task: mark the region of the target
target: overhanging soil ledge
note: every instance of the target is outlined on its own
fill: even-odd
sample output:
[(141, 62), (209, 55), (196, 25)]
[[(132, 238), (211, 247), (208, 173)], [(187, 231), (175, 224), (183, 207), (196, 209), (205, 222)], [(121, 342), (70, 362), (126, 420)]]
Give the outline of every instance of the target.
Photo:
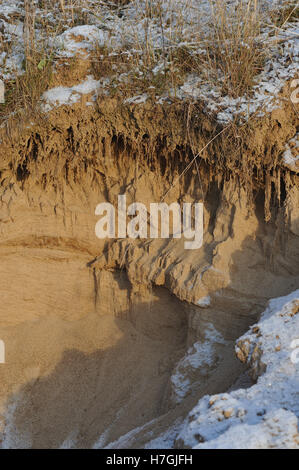
[[(132, 430), (154, 419), (152, 426), (153, 436), (186, 414), (202, 395), (228, 390), (243, 371), (233, 352), (234, 342), (258, 317), (269, 298), (290, 293), (298, 284), (298, 240), (299, 232), (298, 175), (284, 166), (281, 157), (285, 144), (296, 132), (296, 112), (288, 101), (283, 108), (243, 126), (233, 125), (224, 130), (198, 106), (188, 104), (120, 106), (116, 99), (99, 99), (96, 108), (90, 109), (82, 103), (53, 110), (47, 118), (29, 127), (11, 125), (1, 131), (0, 244), (2, 293), (0, 333), (7, 347), (7, 364), (1, 371), (2, 435), (3, 447), (58, 447), (75, 441), (77, 447), (90, 447), (98, 441), (104, 446)], [(182, 240), (98, 240), (95, 236), (95, 207), (106, 200), (117, 206), (118, 194), (126, 194), (128, 202), (143, 202), (148, 208), (150, 203), (161, 201), (170, 188), (166, 203), (204, 201), (204, 245), (200, 250), (186, 251)], [(177, 365), (194, 343), (207, 344), (210, 337), (210, 363), (197, 368), (179, 367), (180, 385), (172, 379), (178, 375)], [(181, 176), (189, 162), (212, 140), (189, 170)], [(144, 446), (141, 431), (131, 446)], [(184, 380), (190, 383), (186, 389), (179, 389)]]

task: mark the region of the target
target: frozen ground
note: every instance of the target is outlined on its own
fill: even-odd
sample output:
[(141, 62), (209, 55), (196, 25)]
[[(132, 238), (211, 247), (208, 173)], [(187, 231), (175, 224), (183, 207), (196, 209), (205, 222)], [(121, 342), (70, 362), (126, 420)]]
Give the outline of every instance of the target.
[(252, 376), (257, 380), (256, 384), (247, 389), (241, 389), (228, 393), (203, 397), (189, 415), (179, 433), (179, 438), (189, 447), (206, 448), (296, 448), (299, 444), (298, 424), (299, 410), (299, 289), (288, 296), (271, 300), (268, 307), (257, 324), (252, 327), (249, 332), (238, 340), (236, 347), (236, 352), (240, 360), (248, 363)]
[(205, 380), (205, 376), (210, 368), (217, 362), (217, 355), (215, 351), (215, 344), (225, 344), (225, 340), (211, 323), (205, 331), (205, 337), (203, 341), (194, 343), (192, 347), (187, 352), (185, 356), (179, 361), (171, 378), (173, 395), (173, 398), (176, 403), (180, 403), (192, 389), (196, 389), (199, 384), (191, 380), (192, 372), (196, 370), (200, 370), (201, 374), (200, 380)]
[(77, 85), (70, 87), (65, 87), (61, 86), (53, 88), (44, 93), (42, 97), (43, 104), (42, 107), (45, 112), (49, 111), (56, 106), (67, 105), (71, 105), (79, 101), (82, 95), (87, 95), (92, 94), (92, 101), (96, 98), (98, 89), (101, 85), (101, 81), (94, 80), (92, 76), (88, 76), (85, 81)]
[(292, 170), (293, 171), (298, 173), (299, 171), (299, 133), (297, 133), (294, 138), (293, 138), (286, 144), (286, 148), (284, 153), (283, 156), (285, 166)]
[[(299, 444), (298, 422), (299, 414), (299, 289), (287, 296), (273, 299), (269, 303), (259, 322), (251, 327), (249, 332), (239, 339), (236, 344), (236, 354), (241, 361), (248, 364), (250, 374), (256, 383), (252, 386), (237, 389), (231, 392), (210, 396), (204, 396), (192, 410), (184, 421), (178, 420), (159, 436), (148, 441), (145, 447), (150, 449), (179, 447), (203, 449), (230, 448), (252, 449), (257, 448), (298, 448)], [(177, 388), (178, 402), (184, 399), (188, 385), (181, 380), (185, 368), (190, 366), (194, 368), (204, 366), (204, 362), (213, 361), (213, 352), (208, 345), (201, 348), (196, 343), (177, 367), (172, 380)], [(134, 440), (142, 435), (147, 425), (133, 430), (116, 441), (107, 445), (108, 448), (124, 448), (134, 445)], [(207, 335), (222, 340), (214, 330), (210, 330)], [(94, 447), (101, 448), (101, 439)]]
[[(146, 9), (146, 0), (132, 1), (120, 9), (108, 7), (109, 2), (98, 2), (90, 0), (78, 0), (73, 2), (75, 9), (67, 8), (63, 14), (57, 2), (45, 2), (45, 9), (39, 8), (40, 2), (31, 2), (34, 7), (34, 35), (38, 47), (45, 48), (46, 53), (55, 59), (62, 58), (69, 59), (75, 56), (92, 54), (95, 48), (105, 48), (109, 55), (124, 54), (129, 58), (135, 57), (133, 71), (134, 76), (142, 75), (144, 68), (144, 49), (150, 47), (151, 53), (155, 58), (151, 73), (158, 78), (165, 69), (173, 66), (169, 60), (169, 50), (174, 51), (186, 47), (192, 55), (204, 54), (204, 49), (209, 37), (213, 17), (210, 0), (154, 0), (150, 3), (152, 7), (150, 13)], [(187, 74), (183, 83), (177, 89), (169, 88), (168, 92), (159, 93), (156, 89), (156, 100), (162, 102), (170, 98), (194, 100), (203, 100), (208, 111), (215, 112), (220, 123), (227, 124), (237, 115), (245, 119), (254, 113), (259, 115), (272, 110), (280, 104), (278, 93), (283, 87), (298, 72), (299, 32), (298, 21), (287, 22), (279, 27), (269, 21), (268, 9), (280, 8), (283, 2), (266, 0), (261, 0), (259, 4), (262, 17), (262, 34), (257, 40), (262, 41), (268, 57), (260, 74), (256, 77), (252, 95), (233, 98), (224, 94), (222, 84), (223, 77), (220, 72), (218, 83), (207, 81), (206, 76), (196, 72)], [(7, 80), (22, 72), (24, 64), (24, 35), (23, 26), (24, 18), (23, 1), (3, 0), (1, 5), (0, 30), (2, 45), (0, 52), (0, 78)], [(120, 73), (116, 66), (114, 75), (101, 82), (100, 90), (104, 93), (112, 87), (116, 88), (130, 79), (129, 73)], [(57, 89), (44, 96), (45, 101), (50, 97), (46, 110), (50, 109), (55, 101), (59, 104), (72, 103), (80, 98), (73, 95), (72, 90), (63, 92), (72, 95), (71, 99), (61, 100), (61, 89)], [(150, 93), (132, 94), (126, 101), (134, 104), (143, 103), (153, 93), (154, 85)], [(228, 8), (234, 8), (236, 0), (227, 1)], [(53, 96), (56, 91), (57, 99)]]

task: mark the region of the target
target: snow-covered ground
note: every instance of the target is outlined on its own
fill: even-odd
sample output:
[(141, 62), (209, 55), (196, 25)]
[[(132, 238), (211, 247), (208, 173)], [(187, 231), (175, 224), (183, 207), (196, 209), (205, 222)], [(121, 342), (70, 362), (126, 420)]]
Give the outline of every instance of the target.
[(299, 289), (287, 296), (271, 300), (268, 307), (257, 324), (251, 327), (250, 331), (237, 341), (236, 350), (239, 359), (248, 363), (252, 376), (258, 381), (252, 387), (212, 396), (203, 397), (189, 415), (179, 433), (178, 438), (182, 440), (186, 446), (202, 449), (203, 448), (295, 448), (299, 446), (298, 422), (299, 412)]
[[(215, 350), (215, 344), (225, 344), (225, 341), (221, 335), (212, 324), (209, 324), (205, 332), (205, 336), (201, 342), (197, 342), (188, 350), (186, 354), (179, 362), (176, 367), (174, 372), (171, 377), (173, 398), (176, 403), (180, 403), (190, 391), (195, 389), (198, 385), (198, 380), (204, 380), (206, 375), (217, 362), (217, 354)], [(192, 375), (193, 377), (195, 371), (200, 371), (199, 377), (197, 377), (197, 381), (191, 380)]]
[[(106, 443), (108, 449), (126, 448), (134, 445), (134, 441), (145, 433), (150, 439), (144, 446), (148, 449), (182, 447), (201, 449), (234, 448), (238, 449), (269, 448), (299, 448), (298, 420), (299, 416), (299, 289), (284, 297), (272, 299), (269, 303), (259, 322), (251, 327), (249, 332), (236, 341), (236, 354), (241, 361), (248, 364), (250, 374), (255, 383), (226, 393), (203, 396), (184, 420), (177, 419), (165, 432), (154, 438), (150, 438), (153, 433), (145, 430), (153, 424), (155, 420), (139, 428), (134, 429), (114, 442)], [(188, 384), (183, 384), (180, 376), (184, 367), (197, 367), (214, 359), (212, 349), (208, 344), (205, 349), (196, 344), (179, 364), (172, 380), (178, 391), (178, 402), (183, 401)], [(208, 333), (211, 340), (221, 341), (221, 337), (211, 328)], [(100, 438), (94, 448), (101, 448), (102, 442)]]
[[(169, 53), (184, 47), (188, 48), (190, 54), (197, 56), (205, 52), (205, 46), (211, 33), (211, 23), (214, 19), (210, 0), (152, 0), (149, 12), (146, 0), (133, 0), (120, 9), (114, 9), (104, 3), (91, 0), (78, 0), (73, 2), (75, 9), (69, 8), (62, 12), (58, 2), (49, 2), (48, 8), (41, 9), (38, 2), (33, 0), (35, 35), (37, 47), (45, 48), (46, 53), (55, 59), (62, 58), (68, 59), (75, 56), (92, 54), (95, 48), (104, 47), (108, 54), (124, 54), (129, 58), (134, 57), (134, 69), (129, 73), (121, 73), (116, 67), (115, 74), (101, 84), (101, 90), (105, 94), (105, 88), (116, 87), (130, 79), (130, 73), (141, 76), (145, 65), (144, 50), (150, 49), (153, 76), (161, 74), (165, 68), (176, 67), (171, 63)], [(205, 75), (198, 72), (187, 73), (182, 84), (175, 90), (171, 85), (168, 92), (156, 90), (156, 99), (161, 102), (174, 96), (178, 99), (201, 100), (205, 103), (207, 111), (216, 113), (218, 121), (224, 124), (228, 123), (237, 115), (246, 119), (254, 113), (261, 114), (272, 110), (280, 105), (278, 94), (285, 84), (298, 73), (299, 33), (299, 21), (287, 22), (279, 28), (269, 20), (268, 10), (282, 7), (284, 2), (277, 0), (259, 0), (262, 22), (262, 34), (256, 39), (263, 44), (267, 57), (264, 68), (256, 78), (252, 95), (234, 98), (224, 94), (220, 70), (218, 83), (208, 81)], [(7, 80), (22, 72), (24, 64), (24, 35), (23, 26), (24, 18), (23, 1), (2, 0), (1, 6), (0, 31), (3, 46), (0, 50), (0, 78)], [(138, 104), (153, 96), (154, 84), (150, 93), (142, 92), (126, 98), (128, 103)], [(51, 96), (57, 92), (57, 105), (65, 102), (61, 98), (61, 89), (51, 91)], [(226, 0), (228, 8), (234, 9), (238, 0)], [(74, 96), (66, 101), (72, 103)], [(47, 22), (48, 28), (42, 27)]]
[(284, 153), (283, 155), (284, 165), (293, 171), (298, 173), (299, 171), (299, 133), (297, 133), (294, 138), (293, 138), (286, 144), (286, 148)]
[[(61, 86), (53, 88), (44, 93), (41, 98), (43, 103), (42, 107), (45, 112), (49, 111), (57, 106), (66, 105), (71, 105), (79, 101), (80, 101), (82, 95), (87, 95), (92, 94), (92, 100), (95, 100), (97, 95), (98, 90), (101, 86), (101, 81), (94, 80), (92, 76), (88, 76), (85, 80), (77, 85), (71, 87), (67, 87)], [(88, 103), (93, 104), (89, 101)]]

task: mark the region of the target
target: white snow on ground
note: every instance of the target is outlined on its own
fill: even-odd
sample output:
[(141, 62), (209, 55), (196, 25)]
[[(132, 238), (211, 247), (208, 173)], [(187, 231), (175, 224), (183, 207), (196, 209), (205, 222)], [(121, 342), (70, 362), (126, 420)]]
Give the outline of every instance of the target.
[(205, 444), (201, 444), (195, 447), (198, 449), (246, 449), (289, 448), (297, 448), (299, 444), (298, 440), (296, 439), (298, 422), (296, 416), (291, 412), (281, 409), (268, 412), (260, 423), (256, 424), (240, 424), (230, 428), (220, 437), (210, 441)]
[(141, 95), (137, 95), (133, 97), (129, 98), (124, 101), (124, 103), (133, 104), (138, 104), (145, 103), (148, 97), (148, 95), (147, 94), (143, 94)]
[[(146, 431), (158, 420), (153, 420), (139, 428), (134, 429), (114, 442), (109, 443), (106, 447), (112, 449), (133, 447), (135, 441), (144, 431), (150, 440), (144, 445), (146, 449), (173, 448), (195, 448), (199, 449), (236, 448), (252, 449), (257, 448), (298, 448), (299, 444), (298, 424), (299, 410), (299, 289), (289, 295), (271, 300), (258, 323), (252, 326), (249, 331), (237, 341), (236, 352), (240, 360), (248, 363), (250, 373), (256, 381), (255, 385), (211, 396), (203, 396), (184, 421), (177, 420), (164, 432), (154, 438), (150, 437), (152, 432)], [(190, 349), (181, 363), (198, 367), (206, 360), (210, 365), (213, 360), (213, 353), (210, 347), (203, 344)], [(211, 340), (216, 337), (220, 342), (222, 337), (211, 327), (206, 336)], [(101, 448), (101, 438), (94, 448)], [(181, 373), (177, 372), (177, 381)], [(180, 386), (177, 391), (180, 395)]]
[[(149, 50), (155, 57), (152, 70), (154, 76), (163, 73), (164, 67), (168, 68), (174, 65), (160, 51), (175, 52), (177, 48), (187, 47), (190, 52), (199, 55), (205, 53), (205, 43), (209, 41), (210, 25), (213, 21), (210, 0), (153, 0), (151, 13), (146, 8), (147, 0), (133, 0), (123, 7), (114, 9), (106, 3), (93, 0), (77, 0), (73, 2), (77, 9), (72, 13), (71, 8), (67, 9), (69, 16), (63, 16), (58, 2), (52, 4), (51, 8), (43, 10), (40, 6), (40, 2), (33, 0), (32, 4), (36, 5), (35, 38), (38, 46), (47, 48), (48, 54), (60, 59), (89, 54), (98, 46), (103, 47), (111, 54), (125, 53), (129, 57), (134, 57), (131, 74), (142, 76), (144, 65), (144, 51)], [(218, 84), (208, 83), (205, 77), (197, 73), (187, 75), (182, 86), (175, 90), (171, 88), (168, 92), (156, 95), (157, 101), (161, 103), (174, 96), (183, 100), (202, 100), (205, 104), (208, 112), (215, 112), (220, 123), (227, 124), (236, 116), (246, 119), (254, 113), (258, 115), (271, 111), (281, 104), (278, 94), (285, 84), (298, 73), (299, 41), (299, 21), (287, 22), (281, 29), (270, 23), (268, 12), (269, 8), (284, 8), (280, 0), (260, 0), (259, 3), (264, 16), (263, 30), (260, 38), (267, 53), (267, 59), (263, 70), (257, 78), (251, 98), (244, 96), (233, 98), (223, 94), (220, 71)], [(10, 45), (0, 52), (0, 78), (11, 79), (23, 71), (24, 51), (23, 22), (24, 18), (23, 1), (2, 0), (0, 24), (0, 32), (4, 44)], [(115, 69), (115, 75), (111, 76), (111, 82), (106, 82), (107, 90), (122, 83), (125, 75)], [(143, 103), (147, 98), (146, 92), (138, 94), (133, 92), (126, 102), (136, 105)], [(43, 21), (49, 22), (51, 32), (47, 34), (41, 25)], [(227, 0), (227, 4), (233, 9), (238, 0)], [(83, 20), (89, 24), (80, 24)]]
[(62, 449), (66, 450), (67, 449), (76, 449), (76, 444), (78, 432), (79, 431), (75, 430), (71, 432), (71, 433), (64, 441), (59, 448)]
[(196, 383), (191, 378), (195, 371), (200, 371), (200, 376), (205, 376), (212, 366), (217, 363), (217, 355), (215, 351), (215, 344), (225, 344), (224, 340), (220, 334), (211, 323), (206, 330), (204, 339), (200, 342), (196, 342), (187, 352), (183, 359), (180, 360), (176, 367), (174, 372), (171, 377), (173, 398), (176, 403), (180, 403), (192, 389), (196, 388)]
[(198, 298), (197, 304), (198, 306), (203, 307), (201, 308), (209, 307), (211, 303), (211, 299), (210, 296), (207, 296), (203, 297), (199, 299)]
[(250, 332), (239, 339), (235, 348), (239, 358), (248, 363), (254, 377), (258, 377), (257, 384), (247, 389), (241, 389), (228, 393), (203, 397), (189, 415), (182, 428), (178, 437), (186, 446), (200, 449), (207, 448), (295, 448), (299, 446), (298, 422), (299, 410), (299, 289), (290, 295), (272, 300), (258, 323), (251, 328)]
[(111, 442), (103, 448), (104, 441), (106, 440), (106, 436), (105, 435), (100, 437), (99, 441), (98, 441), (94, 444), (93, 449), (98, 449), (102, 448), (109, 449), (113, 449), (128, 448), (134, 441), (135, 436), (139, 434), (138, 433), (142, 432), (145, 427), (153, 423), (157, 420), (155, 419), (145, 424), (130, 431), (124, 435), (119, 438), (118, 440)]
[(79, 101), (80, 101), (82, 95), (90, 94), (93, 93), (93, 98), (96, 98), (97, 92), (103, 82), (95, 80), (92, 76), (88, 76), (86, 80), (80, 84), (69, 87), (65, 87), (61, 86), (51, 89), (44, 93), (42, 97), (42, 101), (44, 101), (42, 108), (45, 112), (49, 111), (56, 106), (67, 105), (71, 105)]
[(149, 442), (145, 445), (145, 449), (170, 449), (174, 447), (174, 442), (175, 444), (176, 437), (181, 427), (181, 421), (178, 420), (178, 421), (174, 423), (174, 425), (169, 428), (166, 433), (164, 433)]
[(237, 115), (241, 116), (246, 119), (255, 113), (261, 116), (265, 113), (270, 112), (280, 107), (281, 103), (278, 95), (287, 82), (298, 73), (299, 65), (299, 27), (298, 22), (288, 26), (287, 32), (283, 31), (277, 33), (275, 40), (269, 41), (267, 34), (264, 34), (265, 47), (269, 47), (269, 58), (266, 62), (263, 71), (255, 78), (256, 84), (253, 88), (253, 94), (251, 98), (244, 96), (234, 98), (227, 96), (223, 96), (221, 89), (221, 80), (219, 80), (219, 88), (210, 84), (203, 84), (202, 79), (194, 74), (189, 75), (183, 86), (180, 87), (177, 96), (182, 99), (186, 98), (199, 99), (204, 101), (208, 110), (217, 112), (217, 121), (227, 124)]
[(2, 425), (0, 420), (0, 425), (3, 429), (2, 434), (0, 431), (0, 449), (15, 449), (19, 448), (24, 449), (30, 449), (32, 446), (32, 441), (30, 433), (23, 432), (19, 432), (15, 423), (15, 412), (22, 402), (23, 398), (21, 394), (14, 398), (8, 406), (6, 411), (3, 416), (4, 420)]
[(297, 133), (294, 138), (290, 140), (286, 146), (285, 153), (284, 151), (283, 158), (284, 164), (290, 169), (295, 172), (299, 172), (299, 133)]
[(93, 25), (81, 25), (69, 29), (53, 40), (54, 44), (61, 49), (61, 54), (65, 57), (72, 57), (78, 54), (86, 54), (86, 52), (90, 52), (92, 50), (97, 46), (104, 46), (108, 38), (108, 33), (104, 31)]

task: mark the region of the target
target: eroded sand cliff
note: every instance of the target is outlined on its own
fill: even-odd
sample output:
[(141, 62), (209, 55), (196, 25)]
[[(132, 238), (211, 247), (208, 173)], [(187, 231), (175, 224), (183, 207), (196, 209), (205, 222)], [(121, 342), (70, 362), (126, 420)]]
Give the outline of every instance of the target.
[[(190, 170), (182, 175), (187, 164), (222, 129), (198, 107), (190, 109), (189, 105), (119, 105), (117, 100), (100, 98), (95, 108), (86, 107), (84, 102), (52, 110), (45, 120), (29, 126), (9, 126), (1, 131), (0, 260), (1, 285), (0, 332), (6, 346), (6, 365), (0, 369), (1, 428), (3, 447), (17, 447), (104, 446), (150, 421), (151, 438), (185, 417), (202, 395), (227, 391), (246, 369), (234, 356), (234, 343), (258, 318), (269, 298), (287, 294), (297, 288), (299, 272), (298, 177), (296, 168), (287, 168), (281, 157), (287, 143), (296, 133), (296, 112), (287, 99), (283, 107), (238, 129), (232, 125), (206, 147)], [(126, 194), (129, 202), (160, 202), (167, 192), (166, 203), (204, 201), (204, 244), (201, 249), (186, 251), (182, 240), (98, 240), (95, 235), (95, 206), (106, 200), (116, 205), (118, 194)], [(195, 365), (187, 358), (204, 345), (202, 361)], [(142, 432), (129, 445), (136, 447), (145, 445)]]

